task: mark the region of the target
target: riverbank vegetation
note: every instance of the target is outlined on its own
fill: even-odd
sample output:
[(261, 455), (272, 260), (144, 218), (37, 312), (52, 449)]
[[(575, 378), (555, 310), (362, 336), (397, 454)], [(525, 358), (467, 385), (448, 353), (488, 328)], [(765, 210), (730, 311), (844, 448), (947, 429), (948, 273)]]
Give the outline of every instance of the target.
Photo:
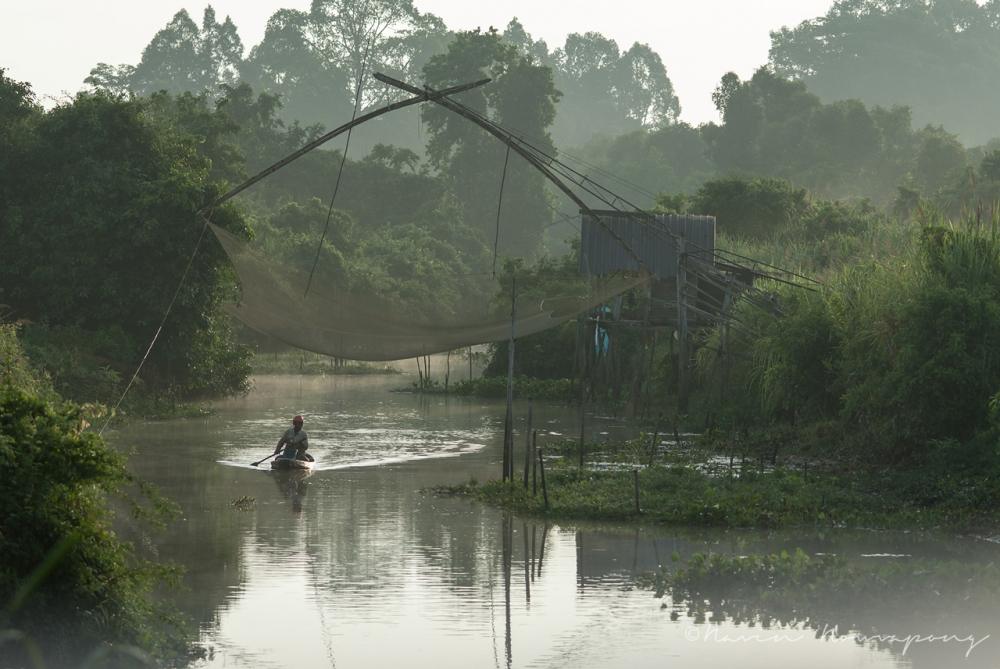
[(335, 375), (358, 375), (401, 374), (400, 370), (389, 364), (363, 363), (332, 358), (328, 356), (296, 350), (288, 351), (256, 352), (249, 362), (253, 375), (276, 374)]
[(0, 603), (0, 655), (15, 666), (66, 666), (79, 660), (102, 666), (130, 666), (189, 657), (188, 631), (177, 616), (150, 596), (154, 589), (177, 580), (175, 570), (141, 558), (131, 544), (115, 533), (112, 504), (130, 519), (130, 525), (143, 534), (172, 517), (172, 506), (128, 473), (124, 458), (87, 427), (102, 418), (100, 406), (76, 404), (62, 400), (45, 377), (32, 368), (18, 342), (14, 326), (0, 324), (0, 544)]
[(798, 456), (771, 461), (773, 441), (760, 441), (761, 450), (727, 453), (710, 450), (698, 436), (689, 436), (690, 441), (665, 440), (651, 450), (652, 435), (623, 443), (585, 444), (582, 457), (578, 441), (560, 441), (538, 445), (544, 454), (544, 484), (536, 462), (532, 463), (528, 487), (524, 487), (519, 453), (513, 482), (490, 481), (433, 489), (436, 494), (464, 496), (527, 515), (564, 520), (596, 520), (668, 525), (743, 528), (822, 528), (941, 529), (949, 531), (994, 532), (1000, 520), (1000, 488), (996, 484), (996, 471), (953, 466), (944, 471), (917, 465), (899, 468), (845, 467), (835, 459), (817, 461)]
[[(636, 519), (668, 523), (767, 527), (801, 525), (982, 528), (995, 526), (1000, 505), (997, 394), (1000, 384), (1000, 349), (991, 334), (1000, 324), (1000, 215), (981, 210), (954, 221), (929, 213), (917, 222), (887, 224), (877, 239), (891, 239), (891, 253), (872, 255), (854, 250), (848, 262), (814, 269), (824, 282), (810, 290), (787, 286), (772, 287), (779, 314), (744, 304), (737, 309), (737, 326), (709, 328), (701, 333), (691, 365), (697, 377), (688, 415), (680, 414), (671, 397), (678, 361), (669, 349), (655, 357), (646, 392), (651, 393), (650, 423), (659, 433), (696, 426), (701, 434), (685, 449), (652, 447), (641, 440), (595, 453), (587, 449), (587, 466), (579, 469), (574, 445), (552, 447), (567, 458), (551, 462), (547, 512), (542, 497), (527, 495), (516, 486), (493, 483), (469, 491), (478, 498), (525, 512), (572, 518)], [(638, 471), (641, 513), (636, 511), (633, 469)], [(621, 391), (625, 408), (635, 386), (625, 382)], [(635, 335), (629, 346), (642, 346)]]

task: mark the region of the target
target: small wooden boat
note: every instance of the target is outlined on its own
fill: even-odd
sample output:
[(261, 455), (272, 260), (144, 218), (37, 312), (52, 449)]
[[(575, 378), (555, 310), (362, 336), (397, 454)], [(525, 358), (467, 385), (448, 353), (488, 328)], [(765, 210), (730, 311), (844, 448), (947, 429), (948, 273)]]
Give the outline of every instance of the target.
[(284, 471), (303, 470), (312, 470), (316, 463), (312, 460), (306, 460), (287, 458), (276, 458), (270, 462), (272, 470)]

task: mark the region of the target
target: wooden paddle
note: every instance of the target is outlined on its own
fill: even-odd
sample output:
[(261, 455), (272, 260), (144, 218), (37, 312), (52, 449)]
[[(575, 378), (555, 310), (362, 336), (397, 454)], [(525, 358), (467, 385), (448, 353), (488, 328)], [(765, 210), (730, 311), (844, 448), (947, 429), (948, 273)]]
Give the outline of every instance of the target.
[(251, 466), (257, 467), (260, 464), (273, 457), (278, 454), (275, 452), (263, 459), (256, 462), (251, 463)]

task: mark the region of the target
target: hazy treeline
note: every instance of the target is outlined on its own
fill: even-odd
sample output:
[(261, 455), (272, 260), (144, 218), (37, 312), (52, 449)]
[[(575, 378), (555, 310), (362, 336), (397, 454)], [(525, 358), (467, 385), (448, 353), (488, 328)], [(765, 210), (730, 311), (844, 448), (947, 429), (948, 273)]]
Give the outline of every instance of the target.
[(916, 124), (942, 124), (970, 145), (981, 144), (999, 135), (994, 111), (1000, 104), (1000, 93), (996, 84), (1000, 77), (1000, 2), (992, 0), (836, 0), (826, 14), (791, 28), (783, 28), (771, 34), (770, 64), (779, 75), (801, 80), (825, 101), (857, 98), (869, 105), (906, 105), (912, 108)]
[[(316, 0), (307, 11), (280, 8), (270, 17), (262, 42), (246, 49), (233, 22), (227, 17), (221, 23), (211, 7), (206, 8), (200, 26), (183, 9), (153, 37), (136, 65), (98, 64), (86, 81), (98, 88), (147, 95), (160, 90), (216, 93), (222, 84), (249, 83), (254, 89), (282, 96), (282, 119), (331, 127), (350, 117), (358, 75), (378, 70), (419, 85), (427, 81), (423, 68), (437, 55), (444, 53), (457, 35), (439, 17), (418, 11), (409, 0), (383, 0), (373, 3), (354, 3), (343, 0)], [(646, 45), (636, 43), (624, 51), (616, 42), (596, 32), (569, 35), (564, 46), (552, 50), (542, 41), (534, 40), (515, 18), (503, 30), (483, 27), (482, 33), (495, 34), (537, 64), (551, 68), (556, 86), (562, 93), (554, 135), (560, 144), (579, 145), (596, 133), (616, 134), (630, 130), (656, 127), (676, 119), (680, 108), (660, 57)], [(412, 118), (404, 115), (379, 124), (380, 141), (410, 148), (423, 148)], [(361, 99), (366, 106), (400, 96), (397, 92), (366, 76)]]
[[(414, 82), (442, 86), (485, 74), (502, 77), (517, 59), (550, 73), (551, 88), (507, 88), (500, 94), (513, 110), (540, 96), (550, 97), (555, 116), (494, 114), (506, 126), (550, 148), (558, 147), (584, 171), (600, 177), (604, 169), (617, 175), (616, 185), (640, 205), (650, 206), (658, 192), (692, 192), (713, 176), (738, 174), (783, 177), (826, 197), (866, 197), (884, 205), (892, 200), (899, 184), (927, 195), (942, 187), (954, 173), (978, 162), (984, 149), (965, 150), (998, 136), (990, 112), (991, 81), (1000, 73), (995, 2), (837, 2), (826, 16), (772, 34), (771, 62), (744, 82), (731, 72), (723, 76), (713, 97), (722, 121), (694, 127), (679, 121), (680, 106), (661, 57), (642, 43), (625, 49), (599, 32), (573, 33), (556, 49), (533, 37), (516, 18), (501, 30), (490, 27), (478, 33), (498, 38), (505, 48), (483, 61), (483, 52), (459, 45), (465, 39), (434, 15), (421, 13), (405, 0), (386, 0), (376, 3), (314, 2), (308, 11), (276, 10), (259, 45), (245, 47), (234, 24), (206, 8), (200, 27), (183, 9), (153, 37), (137, 65), (97, 65), (86, 81), (97, 89), (148, 95), (160, 90), (220, 95), (224, 87), (244, 83), (281, 99), (277, 116), (287, 123), (330, 127), (350, 118), (359, 75), (378, 70)], [(406, 111), (379, 120), (356, 137), (353, 150), (362, 156), (379, 143), (408, 149), (440, 170), (441, 147), (423, 137), (441, 110), (422, 113)], [(476, 152), (476, 167), (484, 186), (468, 199), (483, 202), (485, 184), (498, 181), (502, 150)], [(364, 107), (398, 97), (400, 93), (364, 76), (361, 102)], [(427, 67), (450, 50), (468, 66), (456, 69)], [(525, 206), (538, 227), (550, 221), (539, 202)], [(471, 217), (486, 217), (488, 204), (464, 211)], [(461, 195), (470, 184), (459, 181), (450, 185)], [(552, 234), (565, 235), (570, 228), (561, 226)]]

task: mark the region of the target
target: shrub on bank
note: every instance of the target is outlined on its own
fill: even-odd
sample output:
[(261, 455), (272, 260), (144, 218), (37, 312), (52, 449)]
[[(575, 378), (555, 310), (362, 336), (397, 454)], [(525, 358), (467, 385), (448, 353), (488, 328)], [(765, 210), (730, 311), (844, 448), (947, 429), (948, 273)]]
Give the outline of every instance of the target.
[[(513, 382), (513, 390), (515, 398), (560, 401), (573, 401), (577, 394), (576, 385), (572, 379), (544, 379), (522, 376), (516, 376)], [(449, 392), (460, 395), (497, 398), (506, 397), (507, 387), (507, 377), (482, 377), (477, 379), (460, 381), (450, 385)]]
[(187, 651), (175, 620), (150, 600), (152, 586), (173, 574), (169, 570), (138, 558), (131, 547), (114, 533), (108, 505), (111, 496), (127, 500), (135, 514), (157, 523), (169, 512), (169, 506), (128, 475), (123, 457), (111, 450), (95, 432), (85, 431), (92, 417), (85, 408), (59, 400), (51, 391), (41, 398), (46, 384), (33, 373), (18, 345), (13, 326), (0, 327), (0, 366), (4, 371), (0, 380), (0, 604), (1, 656), (26, 662), (33, 646), (47, 663), (62, 666), (93, 652), (115, 654), (120, 647), (127, 651), (121, 658), (136, 657), (147, 651), (155, 656), (172, 657)]

